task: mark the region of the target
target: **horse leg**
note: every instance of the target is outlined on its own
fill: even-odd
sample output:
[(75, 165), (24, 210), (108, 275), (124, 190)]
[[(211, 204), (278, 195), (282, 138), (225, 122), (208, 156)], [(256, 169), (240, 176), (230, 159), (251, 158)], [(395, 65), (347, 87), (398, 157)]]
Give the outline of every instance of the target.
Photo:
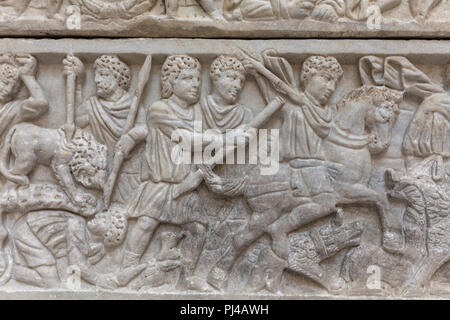
[(340, 204), (350, 204), (361, 203), (376, 206), (380, 218), (383, 231), (383, 248), (389, 252), (394, 253), (402, 252), (403, 244), (402, 223), (397, 217), (389, 212), (389, 204), (386, 197), (374, 190), (362, 184), (340, 184), (335, 188), (342, 197), (338, 202)]
[(272, 236), (272, 250), (281, 258), (287, 260), (289, 253), (289, 248), (288, 233), (328, 215), (335, 211), (335, 198), (332, 194), (324, 193), (312, 198), (313, 202), (300, 205), (294, 208), (291, 212), (286, 214), (267, 227), (267, 232)]
[(208, 274), (207, 280), (209, 284), (218, 289), (224, 289), (227, 284), (229, 274), (237, 259), (242, 252), (246, 249), (255, 241), (264, 234), (266, 226), (276, 220), (280, 214), (280, 210), (276, 209), (270, 209), (262, 212), (254, 212), (249, 221), (243, 230), (233, 236), (232, 243), (229, 249), (215, 265)]

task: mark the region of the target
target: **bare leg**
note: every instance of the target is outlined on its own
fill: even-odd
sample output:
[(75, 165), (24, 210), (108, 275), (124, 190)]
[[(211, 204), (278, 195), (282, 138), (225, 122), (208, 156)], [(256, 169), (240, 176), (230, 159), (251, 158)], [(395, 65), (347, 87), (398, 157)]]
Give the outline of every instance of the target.
[(287, 260), (289, 253), (289, 248), (288, 233), (317, 220), (323, 217), (330, 215), (335, 209), (335, 203), (333, 195), (329, 194), (322, 194), (313, 198), (314, 202), (304, 204), (295, 208), (289, 213), (285, 215), (270, 225), (267, 229), (272, 238), (272, 250), (281, 258)]
[(339, 204), (348, 204), (359, 203), (373, 205), (377, 207), (383, 230), (383, 247), (388, 251), (394, 253), (400, 252), (403, 246), (402, 223), (397, 217), (389, 212), (389, 204), (386, 197), (362, 184), (356, 184), (352, 185), (346, 184), (341, 184), (336, 189), (342, 197), (339, 200)]
[(154, 232), (159, 225), (159, 221), (155, 219), (145, 216), (140, 216), (137, 221), (136, 224), (129, 234), (123, 259), (122, 264), (122, 269), (133, 266), (138, 265), (141, 257), (146, 249)]
[(34, 168), (36, 164), (37, 158), (34, 152), (32, 151), (28, 151), (30, 152), (21, 152), (20, 157), (21, 161), (15, 160), (14, 163), (9, 170), (12, 175), (18, 176), (22, 176), (25, 178), (24, 181), (24, 185), (28, 185), (29, 183), (28, 175)]

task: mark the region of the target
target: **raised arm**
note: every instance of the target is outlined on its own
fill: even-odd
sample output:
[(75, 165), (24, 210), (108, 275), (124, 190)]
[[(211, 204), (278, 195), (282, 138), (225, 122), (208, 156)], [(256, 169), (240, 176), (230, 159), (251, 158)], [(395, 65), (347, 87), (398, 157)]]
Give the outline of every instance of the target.
[(20, 64), (19, 71), (21, 79), (28, 90), (31, 96), (22, 102), (22, 111), (21, 115), (23, 120), (31, 120), (36, 118), (44, 114), (48, 111), (49, 104), (47, 100), (41, 87), (37, 81), (35, 77), (37, 65), (36, 59), (32, 56), (28, 54), (21, 54), (17, 56), (17, 60)]
[[(286, 93), (291, 100), (298, 105), (302, 105), (307, 103), (307, 99), (301, 91), (292, 88), (264, 66), (261, 62), (252, 57), (247, 53), (241, 49), (240, 53), (245, 63), (244, 65), (248, 65), (251, 64), (256, 71), (262, 76), (268, 80), (278, 89)], [(260, 86), (262, 79), (257, 76), (256, 79)]]

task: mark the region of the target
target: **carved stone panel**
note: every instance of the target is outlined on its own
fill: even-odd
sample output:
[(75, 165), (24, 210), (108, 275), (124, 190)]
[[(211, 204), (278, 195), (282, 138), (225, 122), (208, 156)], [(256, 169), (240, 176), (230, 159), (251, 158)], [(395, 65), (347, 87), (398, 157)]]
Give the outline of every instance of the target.
[[(450, 235), (450, 106), (449, 41), (309, 40), (184, 40), (180, 39), (88, 40), (46, 40), (0, 39), (0, 241), (0, 297), (75, 297), (218, 297), (380, 297), (450, 297)], [(154, 4), (140, 1), (125, 3), (137, 16)], [(102, 1), (115, 15), (123, 15), (121, 1)], [(94, 5), (89, 10), (103, 18)]]
[(6, 36), (33, 36), (37, 35), (74, 36), (167, 37), (188, 37), (217, 38), (230, 37), (251, 38), (354, 37), (450, 37), (450, 2), (441, 0), (241, 0), (38, 0), (0, 0), (0, 34)]

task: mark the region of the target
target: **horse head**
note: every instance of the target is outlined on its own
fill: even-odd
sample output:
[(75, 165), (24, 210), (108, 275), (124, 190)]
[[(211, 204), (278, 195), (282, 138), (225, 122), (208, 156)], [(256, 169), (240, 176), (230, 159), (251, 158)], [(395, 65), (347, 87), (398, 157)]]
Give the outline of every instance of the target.
[[(389, 147), (391, 139), (392, 129), (399, 113), (399, 105), (403, 98), (403, 93), (399, 91), (382, 86), (371, 86), (365, 85), (361, 87), (353, 90), (344, 97), (339, 103), (337, 107), (338, 112), (337, 121), (339, 125), (339, 118), (345, 119), (353, 119), (353, 124), (347, 122), (347, 128), (357, 128), (359, 125), (361, 132), (359, 134), (363, 133), (368, 135), (369, 141), (368, 147), (371, 154), (378, 154), (385, 150)], [(346, 116), (340, 118), (339, 114)]]

